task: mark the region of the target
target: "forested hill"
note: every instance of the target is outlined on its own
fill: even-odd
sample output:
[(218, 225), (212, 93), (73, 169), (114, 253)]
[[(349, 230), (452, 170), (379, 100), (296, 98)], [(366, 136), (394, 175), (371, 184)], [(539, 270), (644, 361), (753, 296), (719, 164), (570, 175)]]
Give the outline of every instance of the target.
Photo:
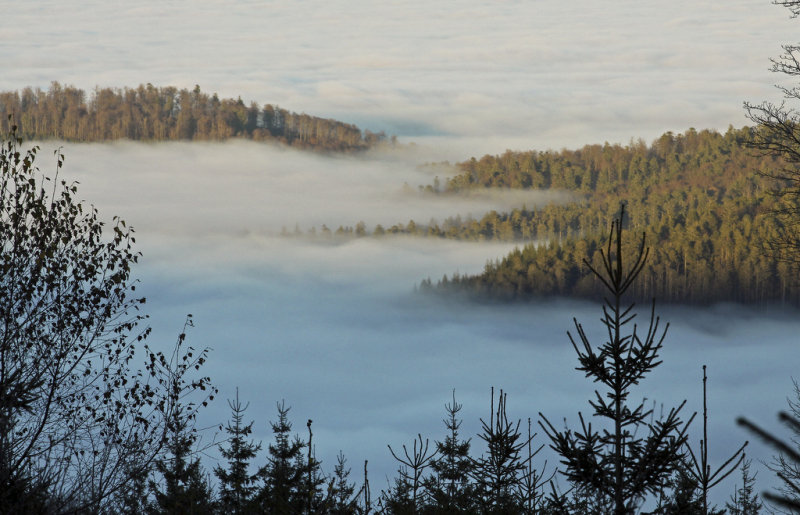
[(0, 92), (0, 129), (7, 134), (9, 113), (24, 139), (60, 139), (69, 141), (90, 142), (123, 139), (153, 141), (182, 140), (222, 140), (235, 137), (263, 141), (274, 141), (301, 148), (322, 151), (346, 152), (364, 150), (387, 139), (384, 133), (363, 132), (355, 125), (293, 112), (268, 104), (261, 107), (255, 103), (246, 104), (240, 99), (219, 99), (217, 94), (208, 95), (197, 86), (192, 90), (141, 85), (134, 89), (98, 88), (89, 95), (83, 90), (53, 82), (48, 90), (26, 88), (21, 91)]
[(649, 261), (632, 292), (634, 297), (680, 303), (710, 303), (717, 302), (764, 303), (775, 302), (800, 304), (797, 279), (788, 265), (777, 262), (763, 250), (763, 244), (775, 235), (776, 223), (769, 213), (775, 202), (757, 171), (768, 171), (780, 166), (773, 157), (756, 154), (746, 146), (752, 135), (751, 129), (730, 129), (725, 133), (690, 130), (681, 135), (665, 134), (649, 146), (640, 141), (629, 145), (591, 145), (575, 151), (513, 152), (471, 160), (459, 165), (461, 172), (446, 183), (447, 191), (488, 187), (559, 188), (581, 194), (581, 201), (547, 207), (537, 211), (495, 216), (489, 234), (506, 234), (539, 240), (540, 244), (528, 244), (499, 261), (487, 263), (482, 275), (445, 277), (437, 283), (423, 280), (422, 289), (444, 293), (459, 292), (485, 299), (511, 300), (550, 295), (593, 298), (602, 297), (602, 285), (591, 277), (582, 260), (587, 257), (597, 265), (611, 220), (625, 201), (630, 218), (630, 248), (639, 242), (643, 231), (651, 248)]

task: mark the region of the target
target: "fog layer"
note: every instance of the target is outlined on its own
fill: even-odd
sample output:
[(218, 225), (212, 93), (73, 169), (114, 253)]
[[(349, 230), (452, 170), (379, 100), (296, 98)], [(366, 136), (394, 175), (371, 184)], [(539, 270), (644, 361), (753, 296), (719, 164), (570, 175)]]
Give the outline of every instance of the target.
[[(502, 257), (512, 246), (401, 238), (367, 238), (336, 244), (276, 237), (281, 224), (380, 222), (509, 208), (520, 199), (422, 199), (401, 194), (399, 185), (426, 180), (425, 173), (396, 157), (324, 158), (248, 143), (235, 142), (215, 145), (181, 144), (65, 145), (66, 176), (80, 178), (80, 196), (97, 204), (105, 218), (118, 213), (134, 226), (144, 255), (137, 272), (154, 329), (152, 344), (167, 347), (181, 328), (185, 313), (193, 313), (196, 327), (188, 335), (192, 346), (213, 348), (206, 370), (220, 388), (220, 398), (202, 415), (202, 425), (216, 426), (230, 415), (223, 399), (232, 397), (239, 386), (241, 399), (251, 403), (246, 418), (256, 420), (255, 437), (267, 443), (272, 438), (267, 421), (275, 419), (275, 402), (285, 398), (298, 431), (309, 417), (314, 420), (318, 456), (329, 469), (341, 448), (357, 471), (365, 458), (370, 461), (373, 489), (385, 487), (385, 477), (395, 469), (386, 446), (407, 443), (419, 432), (430, 438), (443, 438), (442, 410), (453, 389), (464, 406), (464, 434), (475, 434), (487, 413), (491, 385), (509, 392), (509, 415), (535, 418), (540, 410), (556, 423), (564, 417), (576, 424), (578, 411), (588, 412), (594, 386), (574, 370), (577, 360), (565, 334), (576, 316), (600, 344), (599, 305), (555, 299), (524, 305), (480, 305), (423, 297), (412, 290), (421, 278), (454, 272), (478, 273), (487, 259)], [(791, 376), (797, 369), (796, 335), (800, 328), (795, 312), (728, 306), (703, 309), (660, 308), (661, 316), (672, 324), (663, 352), (664, 362), (634, 394), (671, 408), (687, 398), (687, 415), (702, 409), (701, 364), (709, 365), (711, 458), (718, 464), (748, 436), (735, 427), (734, 418), (743, 414), (770, 427), (792, 389)], [(767, 459), (770, 451), (754, 444), (749, 456)], [(722, 503), (734, 486), (719, 486), (715, 499)], [(773, 483), (766, 471), (759, 473), (760, 488)], [(695, 422), (692, 439), (698, 445), (701, 426)], [(46, 169), (45, 150), (39, 164)]]
[(690, 127), (722, 129), (745, 124), (741, 103), (776, 96), (767, 58), (780, 52), (779, 43), (794, 42), (796, 27), (784, 11), (762, 0), (729, 0), (720, 3), (679, 0), (656, 5), (634, 0), (560, 2), (556, 0), (485, 2), (474, 0), (439, 2), (306, 1), (302, 2), (185, 0), (167, 2), (143, 0), (130, 4), (97, 0), (75, 1), (36, 0), (5, 9), (0, 34), (1, 90), (48, 85), (52, 79), (91, 90), (96, 86), (135, 86), (142, 83), (193, 88), (195, 84), (227, 96), (345, 120), (430, 145), (450, 159), (514, 149), (574, 147), (593, 142), (627, 142), (632, 137), (654, 138), (665, 130), (682, 131)]

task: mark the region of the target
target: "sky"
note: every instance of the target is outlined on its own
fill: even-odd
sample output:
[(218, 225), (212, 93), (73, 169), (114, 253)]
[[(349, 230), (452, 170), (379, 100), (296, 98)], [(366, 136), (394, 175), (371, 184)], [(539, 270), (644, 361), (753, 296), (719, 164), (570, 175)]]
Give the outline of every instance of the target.
[[(411, 442), (415, 435), (442, 438), (444, 409), (453, 389), (464, 408), (465, 432), (474, 435), (487, 414), (490, 386), (508, 390), (510, 416), (576, 420), (578, 410), (587, 412), (592, 386), (574, 370), (576, 360), (565, 334), (575, 316), (591, 325), (601, 316), (597, 304), (560, 300), (510, 308), (423, 299), (412, 288), (424, 277), (479, 272), (487, 261), (503, 256), (512, 246), (389, 238), (332, 245), (276, 237), (282, 227), (421, 221), (563, 200), (537, 193), (433, 200), (402, 192), (404, 185), (430, 184), (434, 171), (416, 165), (445, 158), (453, 162), (510, 149), (574, 148), (587, 143), (649, 141), (666, 131), (746, 125), (742, 102), (778, 98), (768, 60), (795, 38), (797, 24), (783, 10), (761, 0), (643, 2), (575, 0), (407, 2), (327, 1), (30, 1), (7, 6), (0, 0), (0, 90), (47, 86), (54, 80), (83, 88), (136, 86), (142, 83), (191, 88), (197, 83), (206, 91), (354, 123), (374, 131), (384, 130), (417, 147), (399, 152), (328, 158), (253, 142), (141, 144), (66, 144), (64, 177), (80, 180), (80, 194), (105, 216), (120, 215), (135, 227), (143, 257), (137, 274), (154, 330), (152, 339), (167, 347), (181, 329), (186, 312), (195, 315), (190, 343), (212, 349), (207, 370), (222, 391), (202, 420), (210, 428), (225, 420), (236, 386), (256, 423), (254, 436), (267, 444), (275, 402), (285, 398), (298, 431), (312, 417), (323, 466), (332, 467), (339, 448), (346, 452), (357, 478), (363, 460), (370, 459), (373, 489), (383, 488), (394, 467), (386, 446)], [(709, 364), (713, 461), (720, 464), (747, 436), (733, 425), (733, 417), (743, 414), (774, 428), (774, 413), (785, 408), (798, 362), (796, 313), (722, 305), (706, 309), (664, 308), (663, 317), (672, 323), (663, 362), (639, 394), (670, 407), (687, 398), (687, 412), (701, 409), (700, 364)], [(54, 142), (44, 142), (39, 165), (47, 171)], [(753, 443), (751, 457), (767, 459), (770, 451)], [(732, 489), (723, 485), (714, 498), (723, 503)], [(762, 466), (756, 462), (762, 487), (771, 483)]]
[(52, 1), (35, 0), (4, 9), (0, 56), (4, 64), (0, 90), (12, 90), (29, 86), (46, 88), (54, 80), (83, 88), (136, 86), (143, 83), (191, 88), (198, 84), (207, 91), (356, 123), (363, 128), (399, 135), (403, 141), (429, 144), (450, 160), (513, 149), (576, 147), (587, 143), (624, 142), (641, 137), (649, 141), (668, 130), (738, 127), (746, 123), (741, 102), (777, 98), (768, 58), (779, 53), (781, 43), (793, 42), (795, 25), (786, 11), (763, 0), (672, 1), (655, 4), (631, 0), (561, 2), (553, 0), (371, 2), (366, 0), (303, 1), (145, 0), (134, 2), (84, 0)]

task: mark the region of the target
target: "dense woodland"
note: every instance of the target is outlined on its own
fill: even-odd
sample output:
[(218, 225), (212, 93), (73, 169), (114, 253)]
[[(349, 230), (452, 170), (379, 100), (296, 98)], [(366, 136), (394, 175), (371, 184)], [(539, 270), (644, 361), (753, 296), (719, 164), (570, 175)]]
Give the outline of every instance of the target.
[(19, 129), (19, 134), (27, 140), (59, 139), (68, 141), (89, 142), (123, 139), (150, 141), (183, 140), (222, 140), (230, 138), (244, 138), (260, 141), (274, 141), (300, 148), (324, 151), (346, 152), (364, 150), (387, 139), (384, 133), (363, 132), (355, 125), (293, 112), (268, 104), (261, 107), (253, 102), (246, 104), (240, 99), (224, 99), (201, 91), (198, 85), (192, 90), (141, 85), (136, 88), (96, 88), (89, 96), (83, 90), (53, 82), (48, 90), (26, 88), (21, 91), (0, 92), (0, 129), (5, 133), (9, 128), (9, 114)]
[(548, 294), (597, 299), (599, 285), (590, 279), (583, 258), (596, 263), (597, 252), (608, 235), (608, 224), (621, 203), (626, 203), (632, 230), (646, 233), (653, 252), (633, 293), (637, 299), (658, 298), (664, 302), (703, 303), (726, 301), (745, 303), (800, 303), (800, 294), (792, 267), (766, 252), (762, 243), (774, 238), (779, 221), (768, 215), (778, 204), (760, 173), (767, 173), (782, 166), (774, 156), (756, 153), (749, 147), (754, 131), (746, 127), (725, 132), (689, 130), (682, 134), (665, 133), (650, 145), (638, 140), (627, 145), (589, 145), (577, 150), (511, 152), (458, 163), (459, 173), (444, 183), (422, 188), (422, 195), (455, 195), (479, 188), (533, 188), (573, 193), (574, 201), (553, 203), (538, 209), (518, 208), (506, 213), (489, 212), (480, 219), (453, 217), (443, 221), (414, 221), (370, 229), (361, 221), (353, 227), (313, 229), (317, 237), (357, 237), (401, 234), (472, 241), (518, 241), (523, 245), (502, 260), (488, 263), (480, 276), (448, 276), (435, 283), (429, 279), (422, 282), (422, 290), (444, 292), (462, 292), (481, 299), (513, 300)]
[[(551, 294), (595, 298), (600, 292), (597, 284), (588, 280), (588, 269), (581, 263), (584, 258), (595, 264), (597, 253), (607, 235), (607, 221), (623, 201), (631, 215), (630, 229), (646, 233), (653, 252), (632, 295), (642, 300), (655, 297), (667, 302), (707, 303), (725, 301), (748, 303), (776, 302), (797, 304), (800, 298), (792, 266), (775, 260), (762, 244), (775, 238), (778, 220), (770, 215), (777, 202), (757, 172), (768, 173), (780, 166), (775, 157), (756, 153), (747, 145), (753, 138), (752, 129), (730, 129), (724, 134), (690, 130), (681, 135), (665, 134), (648, 147), (640, 142), (625, 146), (587, 146), (577, 151), (512, 153), (462, 163), (463, 173), (447, 182), (450, 190), (479, 186), (520, 185), (564, 189), (586, 195), (581, 202), (549, 206), (535, 215), (535, 243), (524, 246), (498, 262), (488, 264), (481, 276), (441, 279), (439, 290), (469, 291), (496, 298), (514, 298), (540, 294)], [(523, 224), (516, 228), (514, 214), (497, 224), (523, 236)], [(534, 228), (529, 222), (526, 232)]]

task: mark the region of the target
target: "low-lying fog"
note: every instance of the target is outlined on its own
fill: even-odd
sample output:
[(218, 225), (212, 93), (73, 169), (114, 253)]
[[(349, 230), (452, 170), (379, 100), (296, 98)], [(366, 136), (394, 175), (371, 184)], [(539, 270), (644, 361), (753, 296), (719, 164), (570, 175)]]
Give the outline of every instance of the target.
[(452, 160), (512, 149), (575, 147), (605, 141), (627, 143), (631, 137), (650, 140), (669, 130), (739, 127), (747, 122), (740, 104), (778, 98), (768, 58), (780, 53), (780, 44), (794, 42), (797, 27), (786, 11), (765, 0), (727, 0), (723, 3), (674, 0), (656, 5), (638, 0), (570, 1), (549, 0), (486, 2), (481, 0), (380, 2), (369, 0), (287, 2), (243, 0), (228, 3), (215, 0), (140, 0), (130, 3), (95, 0), (36, 0), (5, 9), (0, 37), (0, 90), (16, 90), (29, 86), (46, 88), (55, 80), (91, 91), (96, 87), (133, 87), (145, 83), (191, 89), (197, 83), (205, 90), (248, 102), (276, 103), (287, 109), (356, 123), (363, 128), (449, 149)]
[[(304, 436), (306, 419), (313, 419), (317, 454), (329, 472), (341, 448), (359, 481), (364, 460), (369, 459), (372, 489), (376, 494), (396, 468), (385, 445), (400, 446), (417, 436), (442, 439), (444, 408), (454, 388), (459, 402), (463, 402), (464, 435), (476, 435), (480, 417), (488, 417), (491, 385), (509, 393), (509, 415), (514, 418), (536, 417), (541, 410), (559, 427), (563, 417), (575, 425), (578, 411), (588, 412), (594, 386), (573, 368), (578, 364), (565, 334), (576, 316), (593, 335), (600, 335), (598, 304), (556, 300), (521, 306), (476, 305), (428, 298), (412, 292), (418, 280), (453, 272), (476, 273), (488, 260), (503, 256), (513, 245), (463, 243), (405, 238), (360, 239), (338, 244), (277, 237), (282, 226), (392, 223), (473, 214), (551, 200), (546, 195), (533, 193), (526, 199), (504, 197), (464, 199), (402, 194), (403, 185), (427, 184), (433, 178), (410, 158), (379, 155), (329, 158), (251, 143), (231, 142), (222, 144), (147, 144), (65, 145), (66, 163), (62, 177), (80, 180), (80, 196), (95, 204), (104, 218), (120, 215), (137, 229), (137, 242), (144, 255), (137, 272), (154, 331), (150, 342), (167, 347), (181, 329), (185, 314), (193, 313), (196, 327), (189, 334), (190, 345), (214, 349), (204, 370), (220, 388), (219, 398), (202, 414), (201, 425), (214, 426), (228, 419), (227, 399), (236, 394), (250, 405), (245, 418), (255, 420), (254, 437), (267, 445), (272, 437), (267, 423), (276, 418), (275, 402), (285, 398), (295, 429)], [(772, 428), (778, 410), (785, 409), (798, 363), (797, 339), (800, 323), (795, 312), (727, 306), (708, 308), (659, 308), (664, 319), (672, 323), (663, 353), (663, 362), (634, 393), (670, 407), (687, 398), (686, 415), (702, 409), (701, 364), (709, 365), (711, 463), (719, 464), (748, 436), (734, 425), (735, 416), (745, 415)], [(38, 163), (44, 171), (51, 169), (53, 143), (45, 143)], [(760, 489), (773, 484), (772, 476), (754, 461)], [(730, 483), (716, 488), (714, 499), (721, 504), (734, 489)], [(768, 460), (770, 451), (754, 442), (748, 455)], [(694, 422), (693, 445), (698, 446), (702, 425)]]

